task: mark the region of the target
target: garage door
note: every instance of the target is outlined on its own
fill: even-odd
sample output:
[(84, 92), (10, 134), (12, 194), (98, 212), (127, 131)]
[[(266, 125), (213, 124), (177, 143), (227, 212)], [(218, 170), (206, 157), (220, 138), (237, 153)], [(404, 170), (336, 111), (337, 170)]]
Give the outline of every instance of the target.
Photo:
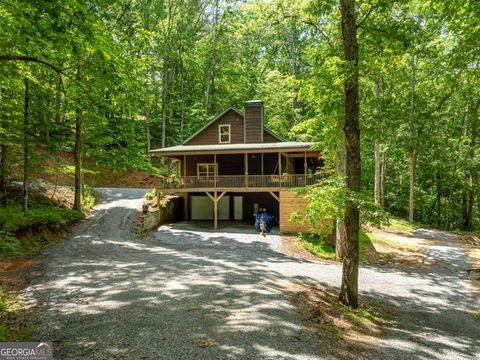
[[(214, 210), (213, 201), (207, 196), (192, 196), (191, 199), (191, 220), (213, 220), (214, 214)], [(218, 205), (218, 220), (229, 220), (229, 209), (230, 197), (225, 195), (219, 200)]]

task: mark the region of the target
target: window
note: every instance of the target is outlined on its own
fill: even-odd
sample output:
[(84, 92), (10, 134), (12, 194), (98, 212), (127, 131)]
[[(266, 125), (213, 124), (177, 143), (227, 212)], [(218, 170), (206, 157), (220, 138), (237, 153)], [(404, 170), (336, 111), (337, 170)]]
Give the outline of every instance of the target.
[(210, 177), (208, 176), (214, 177), (217, 172), (217, 164), (215, 163), (198, 163), (197, 166), (197, 176), (202, 177)]
[(230, 143), (230, 125), (219, 125), (219, 143)]

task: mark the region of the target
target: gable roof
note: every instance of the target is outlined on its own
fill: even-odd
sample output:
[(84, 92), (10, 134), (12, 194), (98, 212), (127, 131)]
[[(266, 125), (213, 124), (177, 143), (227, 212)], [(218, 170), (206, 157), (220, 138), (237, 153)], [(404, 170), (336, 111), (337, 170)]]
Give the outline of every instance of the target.
[(235, 108), (233, 107), (229, 107), (221, 113), (215, 116), (202, 127), (193, 134), (187, 139), (183, 142), (183, 146), (184, 145), (195, 137), (207, 128), (224, 115), (229, 111), (231, 110), (235, 112), (239, 115), (243, 117), (244, 117), (244, 114)]
[[(202, 132), (216, 121), (226, 114), (227, 112), (232, 111), (236, 112), (239, 115), (244, 119), (245, 117), (244, 113), (240, 111), (234, 107), (229, 107), (219, 114), (215, 116), (203, 126), (199, 129), (181, 144), (185, 145), (194, 138)], [(279, 140), (283, 142), (287, 141), (286, 139), (282, 137), (275, 133), (264, 125), (263, 127), (264, 131), (265, 131)]]

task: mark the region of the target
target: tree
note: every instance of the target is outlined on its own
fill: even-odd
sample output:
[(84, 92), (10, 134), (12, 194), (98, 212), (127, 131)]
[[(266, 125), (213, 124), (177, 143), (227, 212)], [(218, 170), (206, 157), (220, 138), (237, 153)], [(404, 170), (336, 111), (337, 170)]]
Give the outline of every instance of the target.
[[(345, 101), (345, 120), (343, 126), (346, 144), (345, 163), (346, 187), (353, 193), (358, 193), (360, 189), (361, 172), (360, 149), (359, 109), (358, 84), (358, 48), (356, 30), (357, 26), (355, 15), (355, 0), (340, 0), (341, 23), (345, 64), (345, 78), (344, 83)], [(343, 304), (354, 307), (358, 307), (358, 277), (359, 255), (359, 229), (360, 223), (359, 210), (354, 201), (350, 200), (346, 203), (345, 216), (346, 237), (345, 242), (345, 252), (343, 261), (342, 282), (339, 298)]]

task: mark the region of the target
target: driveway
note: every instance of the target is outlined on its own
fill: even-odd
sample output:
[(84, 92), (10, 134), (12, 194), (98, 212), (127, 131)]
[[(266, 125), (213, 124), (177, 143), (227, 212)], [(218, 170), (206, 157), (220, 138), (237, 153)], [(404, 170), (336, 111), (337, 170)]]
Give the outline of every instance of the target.
[[(104, 199), (91, 217), (75, 228), (69, 239), (51, 248), (42, 255), (44, 266), (24, 292), (23, 298), (32, 305), (38, 305), (39, 324), (36, 329), (35, 340), (54, 341), (54, 353), (58, 359), (310, 359), (332, 358), (322, 349), (322, 342), (301, 324), (287, 292), (292, 281), (307, 281), (338, 289), (341, 277), (341, 267), (336, 264), (295, 259), (278, 252), (281, 243), (278, 235), (261, 236), (253, 232), (225, 228), (215, 231), (183, 223), (161, 227), (146, 238), (139, 238), (133, 233), (131, 221), (145, 191), (132, 189), (98, 189)], [(429, 257), (440, 262), (431, 272), (368, 267), (360, 268), (360, 295), (371, 297), (395, 309), (392, 324), (377, 349), (373, 349), (370, 358), (471, 359), (480, 354), (480, 329), (468, 313), (472, 308), (472, 300), (459, 270), (466, 263), (463, 252), (448, 234), (423, 230), (418, 235), (436, 238), (438, 245), (430, 247)]]

